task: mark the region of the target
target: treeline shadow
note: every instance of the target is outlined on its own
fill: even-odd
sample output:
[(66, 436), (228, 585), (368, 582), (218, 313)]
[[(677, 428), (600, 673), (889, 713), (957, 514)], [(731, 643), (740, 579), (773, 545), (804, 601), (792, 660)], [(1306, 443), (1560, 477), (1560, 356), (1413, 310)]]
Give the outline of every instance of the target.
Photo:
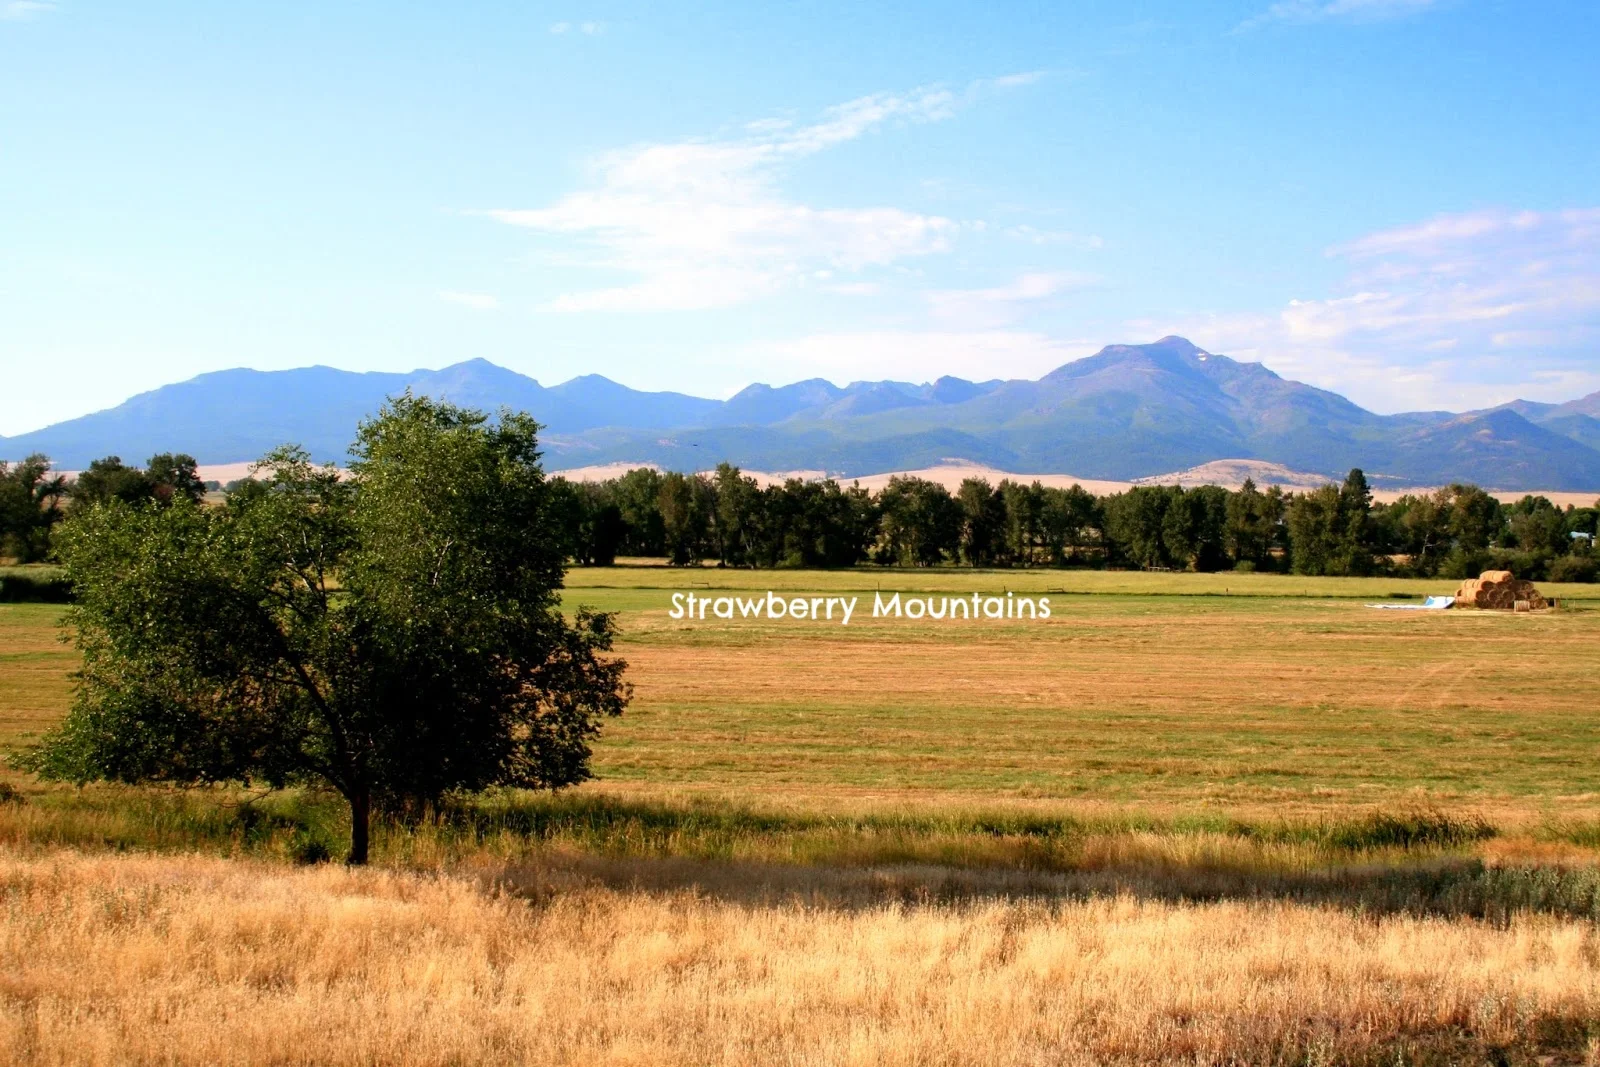
[[(572, 792), (557, 794), (506, 793), (458, 799), (412, 817), (379, 819), (374, 832), (373, 862), (397, 868), (477, 873), (531, 899), (581, 884), (651, 892), (685, 892), (754, 905), (796, 900), (815, 907), (852, 908), (889, 904), (951, 905), (1003, 900), (1059, 901), (1114, 896), (1165, 902), (1284, 901), (1335, 907), (1365, 914), (1439, 916), (1503, 923), (1522, 913), (1600, 921), (1600, 867), (1581, 864), (1486, 862), (1481, 845), (1499, 831), (1480, 819), (1427, 810), (1385, 811), (1314, 821), (1250, 821), (1218, 814), (1051, 815), (1027, 812), (885, 810), (846, 814), (751, 810), (721, 802), (663, 802)], [(347, 811), (336, 797), (301, 791), (244, 799), (235, 793), (102, 787), (0, 797), (0, 845), (142, 851), (200, 851), (301, 863), (336, 862), (348, 847)], [(1539, 830), (1546, 838), (1584, 849), (1600, 848), (1600, 825), (1576, 823)]]
[(796, 903), (809, 907), (852, 910), (891, 905), (953, 907), (1024, 901), (1047, 903), (1123, 897), (1160, 903), (1281, 902), (1336, 908), (1374, 917), (1401, 916), (1470, 919), (1501, 925), (1528, 913), (1591, 921), (1600, 919), (1600, 876), (1592, 869), (1490, 865), (1473, 858), (1446, 859), (1406, 866), (1337, 867), (1300, 873), (1256, 873), (1163, 866), (1135, 866), (1054, 872), (908, 864), (879, 867), (803, 867), (747, 861), (617, 858), (578, 855), (529, 863), (510, 863), (487, 880), (536, 901), (581, 885), (598, 885), (621, 891), (689, 894), (752, 907)]
[(751, 905), (795, 900), (818, 907), (876, 907), (888, 903), (951, 905), (1002, 899), (1069, 900), (1118, 895), (1167, 903), (1275, 900), (1329, 906), (1375, 915), (1441, 916), (1504, 923), (1521, 913), (1600, 920), (1600, 867), (1494, 864), (1473, 854), (1473, 846), (1497, 835), (1487, 822), (1433, 811), (1373, 812), (1345, 820), (1261, 823), (1225, 817), (1152, 818), (1133, 814), (1083, 818), (998, 813), (882, 813), (842, 816), (747, 811), (722, 805), (681, 805), (574, 796), (449, 807), (432, 817), (437, 830), (464, 835), (481, 847), (506, 834), (554, 846), (526, 859), (510, 858), (496, 878), (516, 891), (533, 897), (578, 882), (654, 892), (687, 892)]

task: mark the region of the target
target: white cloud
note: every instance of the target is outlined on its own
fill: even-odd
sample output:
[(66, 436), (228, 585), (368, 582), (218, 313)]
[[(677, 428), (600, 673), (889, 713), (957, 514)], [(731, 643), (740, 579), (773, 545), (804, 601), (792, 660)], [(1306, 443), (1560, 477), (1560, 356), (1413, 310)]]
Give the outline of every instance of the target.
[(1342, 292), (1316, 299), (1295, 299), (1274, 315), (1201, 316), (1188, 321), (1139, 324), (1166, 332), (1181, 332), (1212, 350), (1262, 359), (1281, 373), (1349, 393), (1353, 399), (1377, 410), (1483, 407), (1518, 397), (1560, 401), (1600, 388), (1600, 208), (1548, 212), (1490, 211), (1440, 216), (1419, 224), (1375, 233), (1329, 250), (1351, 266)]
[(1067, 231), (1049, 231), (1041, 230), (1029, 225), (1019, 225), (1006, 228), (1003, 232), (1006, 236), (1035, 245), (1062, 245), (1087, 250), (1098, 250), (1104, 247), (1104, 240), (1100, 236), (1091, 234), (1079, 234)]
[(1043, 79), (1047, 72), (1040, 70), (1036, 70), (1000, 76), (992, 79), (992, 83), (995, 87), (1004, 89), (1031, 85)]
[(572, 29), (572, 23), (565, 21), (559, 21), (549, 25), (549, 33), (557, 35), (565, 34)]
[(930, 310), (939, 319), (972, 327), (1000, 325), (1012, 321), (1024, 313), (1028, 307), (1057, 297), (1066, 292), (1092, 286), (1100, 280), (1094, 275), (1077, 272), (1058, 271), (1054, 272), (1024, 272), (1008, 284), (999, 287), (934, 291), (927, 295)]
[(498, 299), (490, 294), (455, 291), (441, 291), (437, 294), (440, 299), (466, 307), (476, 311), (484, 311), (497, 310), (500, 306)]
[(729, 307), (796, 285), (823, 269), (853, 274), (946, 250), (961, 225), (949, 218), (891, 207), (821, 207), (796, 202), (780, 191), (781, 180), (792, 163), (894, 124), (946, 120), (966, 100), (1002, 82), (975, 82), (960, 94), (938, 87), (862, 97), (831, 108), (806, 125), (775, 118), (745, 125), (741, 136), (647, 144), (605, 154), (593, 163), (593, 182), (544, 208), (489, 210), (489, 217), (561, 240), (569, 263), (631, 275), (623, 284), (563, 293), (546, 307), (559, 312), (690, 310)]
[(58, 5), (50, 0), (8, 0), (0, 6), (0, 20), (11, 21), (27, 20), (56, 10)]
[(1363, 21), (1375, 21), (1413, 14), (1441, 6), (1441, 0), (1279, 0), (1261, 14), (1246, 20), (1236, 28), (1236, 32), (1248, 30), (1274, 23), (1306, 23), (1332, 20)]

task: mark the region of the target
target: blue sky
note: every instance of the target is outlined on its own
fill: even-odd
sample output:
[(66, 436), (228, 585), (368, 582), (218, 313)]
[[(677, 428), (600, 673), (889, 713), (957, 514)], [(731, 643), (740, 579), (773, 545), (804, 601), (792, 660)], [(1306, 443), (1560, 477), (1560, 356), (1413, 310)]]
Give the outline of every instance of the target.
[(1107, 344), (1177, 333), (1387, 411), (1569, 398), (1600, 388), (1600, 4), (1528, 0), (1339, 0), (965, 4), (211, 3), (0, 0), (0, 434), (23, 432), (204, 371), (236, 366), (406, 370), (481, 356), (549, 383), (595, 371), (636, 387), (726, 395), (753, 380), (1034, 376)]

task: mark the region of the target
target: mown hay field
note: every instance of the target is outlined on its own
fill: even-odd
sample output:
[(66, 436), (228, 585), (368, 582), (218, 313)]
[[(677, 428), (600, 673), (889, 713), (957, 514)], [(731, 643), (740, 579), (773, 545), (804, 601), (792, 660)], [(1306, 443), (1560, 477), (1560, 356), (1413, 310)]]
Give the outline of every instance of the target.
[[(1441, 583), (1251, 575), (1148, 575), (1095, 572), (743, 572), (620, 568), (574, 572), (568, 601), (620, 611), (638, 697), (628, 715), (610, 728), (596, 764), (609, 789), (830, 804), (842, 802), (1080, 804), (1316, 815), (1360, 807), (1439, 803), (1522, 820), (1600, 811), (1600, 715), (1595, 712), (1600, 653), (1600, 587), (1550, 587), (1565, 606), (1548, 614), (1376, 611), (1365, 604), (1439, 591)], [(671, 619), (672, 593), (760, 595), (770, 588), (787, 595), (859, 595), (853, 622)], [(969, 596), (974, 591), (1051, 597), (1050, 621), (871, 619), (877, 590)]]
[[(636, 698), (626, 716), (607, 725), (588, 790), (651, 799), (697, 798), (824, 810), (892, 805), (1224, 811), (1253, 817), (1320, 816), (1379, 807), (1435, 805), (1517, 822), (1600, 815), (1600, 700), (1600, 586), (1545, 586), (1564, 606), (1551, 613), (1383, 612), (1364, 606), (1399, 594), (1413, 599), (1447, 584), (1385, 579), (1310, 579), (1279, 575), (920, 571), (767, 572), (621, 567), (572, 571), (566, 602), (619, 612)], [(0, 746), (25, 744), (65, 712), (74, 653), (59, 640), (57, 605), (0, 604)], [(762, 596), (769, 588), (784, 595), (859, 596), (850, 626), (812, 620), (671, 619), (672, 594)], [(1051, 597), (1049, 621), (872, 619), (872, 601), (878, 591), (969, 597), (975, 591)]]

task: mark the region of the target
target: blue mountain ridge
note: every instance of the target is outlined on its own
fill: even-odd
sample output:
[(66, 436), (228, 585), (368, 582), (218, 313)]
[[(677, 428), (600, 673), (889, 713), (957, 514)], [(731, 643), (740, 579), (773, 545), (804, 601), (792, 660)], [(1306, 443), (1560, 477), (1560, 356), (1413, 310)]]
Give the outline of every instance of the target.
[(1378, 484), (1419, 485), (1465, 480), (1498, 489), (1600, 490), (1600, 393), (1559, 405), (1520, 401), (1477, 412), (1373, 413), (1332, 392), (1283, 378), (1264, 366), (1206, 352), (1181, 337), (1167, 337), (1151, 344), (1112, 345), (1033, 380), (860, 381), (842, 387), (817, 378), (777, 387), (755, 383), (726, 400), (634, 390), (592, 373), (552, 386), (481, 359), (407, 373), (356, 373), (320, 366), (281, 371), (230, 370), (210, 373), (140, 394), (116, 407), (0, 441), (0, 457), (43, 452), (67, 470), (112, 453), (134, 462), (162, 451), (186, 451), (207, 464), (253, 459), (282, 442), (298, 442), (320, 460), (343, 460), (358, 421), (404, 390), (490, 411), (505, 407), (529, 412), (543, 425), (547, 464), (553, 469), (624, 461), (700, 471), (725, 460), (755, 470), (821, 469), (843, 477), (923, 467), (956, 458), (1009, 470), (1121, 480), (1163, 474), (1219, 459), (1259, 459), (1330, 476), (1360, 465)]

